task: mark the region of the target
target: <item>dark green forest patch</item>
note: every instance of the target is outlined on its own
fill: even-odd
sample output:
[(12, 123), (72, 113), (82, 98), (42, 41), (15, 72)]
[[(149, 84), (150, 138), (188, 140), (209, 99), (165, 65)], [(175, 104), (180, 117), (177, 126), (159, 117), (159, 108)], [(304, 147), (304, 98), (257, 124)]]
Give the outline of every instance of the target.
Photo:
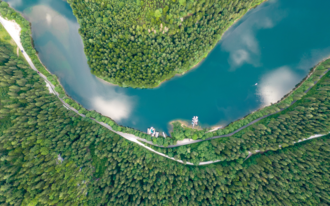
[(129, 87), (150, 88), (158, 86), (163, 81), (171, 78), (176, 74), (181, 74), (190, 69), (201, 61), (214, 47), (228, 27), (236, 20), (242, 16), (251, 8), (263, 2), (262, 0), (165, 0), (110, 0), (98, 1), (68, 0), (80, 25), (79, 32), (82, 36), (89, 65), (93, 74), (105, 80), (123, 87)]

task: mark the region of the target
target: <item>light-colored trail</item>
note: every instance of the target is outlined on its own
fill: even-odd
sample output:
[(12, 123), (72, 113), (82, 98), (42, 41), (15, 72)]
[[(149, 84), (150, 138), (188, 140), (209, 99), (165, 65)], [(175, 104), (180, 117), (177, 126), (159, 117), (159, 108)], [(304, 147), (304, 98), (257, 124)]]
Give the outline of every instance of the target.
[[(59, 97), (59, 95), (55, 90), (55, 86), (49, 81), (48, 81), (47, 77), (39, 72), (33, 63), (31, 59), (27, 54), (24, 49), (21, 43), (20, 36), (21, 27), (15, 22), (13, 21), (9, 21), (0, 16), (0, 22), (14, 40), (17, 45), (23, 53), (24, 56), (26, 60), (32, 69), (38, 72), (39, 75), (43, 78), (46, 83), (47, 86), (51, 93), (55, 94), (58, 98), (63, 104), (66, 108), (71, 110), (82, 117), (86, 118), (86, 116), (82, 114), (79, 113), (76, 109), (72, 107)], [(102, 122), (100, 122), (92, 118), (89, 118), (106, 128), (130, 141), (140, 145), (141, 146), (157, 154), (184, 164), (185, 163), (181, 160), (177, 160), (164, 154), (157, 151), (149, 147), (138, 141), (139, 140), (144, 140), (131, 134), (124, 133), (115, 131), (108, 125)], [(185, 164), (193, 165), (193, 163), (188, 162)]]
[[(322, 137), (328, 134), (320, 135), (322, 134), (316, 134), (318, 135), (313, 135), (308, 138), (300, 140), (297, 141), (299, 142), (293, 142), (294, 144), (298, 143), (312, 139)], [(250, 151), (248, 152), (249, 154), (245, 159), (244, 161), (249, 158), (253, 155), (259, 153), (261, 153), (269, 151), (269, 150), (262, 151), (260, 150), (255, 150), (254, 153), (250, 152)], [(279, 149), (280, 148), (283, 146), (279, 145)]]
[[(57, 96), (58, 98), (63, 104), (66, 108), (71, 110), (82, 117), (87, 118), (85, 115), (79, 113), (76, 109), (72, 107), (59, 97), (59, 94), (55, 90), (55, 86), (48, 80), (46, 76), (39, 72), (33, 63), (31, 59), (27, 54), (24, 49), (21, 43), (20, 37), (20, 33), (21, 29), (19, 25), (16, 22), (7, 20), (0, 16), (0, 22), (4, 27), (13, 39), (19, 48), (22, 52), (26, 60), (32, 69), (36, 71), (44, 80), (50, 92)], [(159, 155), (164, 157), (178, 162), (184, 164), (191, 165), (195, 165), (190, 162), (184, 162), (159, 152), (143, 144), (141, 141), (154, 145), (152, 142), (146, 140), (138, 137), (132, 134), (125, 133), (116, 131), (112, 129), (110, 125), (98, 121), (92, 118), (89, 118), (92, 120), (124, 138), (141, 146)], [(186, 141), (178, 142), (178, 144), (169, 146), (170, 147), (178, 147), (178, 146), (190, 144), (217, 138), (226, 137), (230, 136), (255, 123), (271, 115), (271, 114), (259, 118), (246, 125), (235, 131), (229, 134), (209, 138), (205, 140), (198, 140)], [(222, 160), (211, 161), (201, 162), (197, 165), (206, 165), (218, 162)], [(319, 135), (314, 135), (306, 139), (300, 140), (297, 142), (305, 141), (310, 139), (325, 136), (317, 134)], [(249, 150), (249, 154), (246, 159), (253, 155)], [(258, 150), (253, 153), (255, 153), (262, 152)], [(306, 92), (310, 89), (309, 88)]]

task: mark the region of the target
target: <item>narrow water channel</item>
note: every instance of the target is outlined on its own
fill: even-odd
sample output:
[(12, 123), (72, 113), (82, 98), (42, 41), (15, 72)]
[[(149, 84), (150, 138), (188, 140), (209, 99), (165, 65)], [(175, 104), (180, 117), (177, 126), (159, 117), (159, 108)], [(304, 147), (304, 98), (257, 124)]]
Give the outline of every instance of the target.
[(44, 65), (54, 74), (58, 76), (67, 93), (74, 99), (88, 109), (93, 109), (115, 120), (120, 124), (145, 131), (147, 127), (153, 126), (158, 130), (168, 131), (169, 122), (176, 119), (189, 120), (194, 116), (199, 116), (200, 123), (204, 126), (224, 125), (236, 120), (261, 107), (267, 105), (280, 99), (308, 74), (310, 68), (326, 57), (330, 56), (330, 27), (327, 26), (330, 19), (329, 13), (330, 1), (318, 0), (270, 0), (252, 10), (227, 31), (216, 47), (200, 65), (183, 76), (173, 78), (155, 89), (143, 89), (121, 88), (104, 82), (91, 75), (83, 49), (83, 44), (78, 32), (79, 27), (70, 7), (65, 1), (57, 0), (4, 0), (31, 22), (35, 47)]

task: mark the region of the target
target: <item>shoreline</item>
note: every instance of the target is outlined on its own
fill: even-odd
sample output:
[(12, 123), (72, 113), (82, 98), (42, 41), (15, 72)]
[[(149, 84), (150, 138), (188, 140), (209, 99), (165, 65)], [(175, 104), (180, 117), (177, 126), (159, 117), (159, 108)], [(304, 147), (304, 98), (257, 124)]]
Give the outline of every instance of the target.
[(201, 126), (198, 126), (200, 125), (194, 127), (194, 129), (191, 125), (191, 124), (188, 123), (188, 121), (177, 119), (178, 120), (173, 120), (169, 122), (170, 126), (172, 127), (171, 130), (173, 130), (173, 123), (177, 123), (176, 122), (180, 123), (181, 127), (184, 127), (197, 130), (203, 130)]
[[(263, 106), (265, 107), (260, 108), (257, 110), (248, 114), (245, 116), (232, 122), (227, 125), (223, 126), (221, 124), (222, 128), (223, 128), (231, 124), (241, 120), (250, 115), (263, 109), (268, 106)], [(40, 59), (37, 53), (36, 55), (40, 63), (44, 66), (45, 70), (48, 71), (49, 74), (53, 76), (55, 74), (50, 73), (48, 70), (40, 60)], [(57, 77), (55, 80), (59, 85), (64, 92), (65, 92), (64, 88), (63, 87), (60, 83)], [(65, 93), (65, 95), (78, 105), (83, 108), (79, 103), (74, 100)], [(99, 114), (110, 119), (112, 118), (97, 112), (98, 111), (93, 110), (85, 110), (93, 112), (94, 111)], [(213, 125), (215, 126), (212, 126), (212, 131), (216, 131), (216, 129), (214, 128), (220, 129), (221, 127), (218, 127), (217, 125)], [(189, 126), (189, 121), (184, 122), (184, 126), (187, 126), (188, 128), (192, 128), (190, 127)], [(231, 26), (237, 21), (243, 17), (245, 15), (243, 15), (239, 18), (237, 18)], [(201, 61), (194, 66), (197, 67), (203, 61)], [(102, 79), (104, 81), (110, 84), (114, 85), (116, 85), (109, 82)], [(117, 125), (123, 128), (126, 126), (121, 126), (114, 121)], [(33, 39), (31, 35), (31, 45)], [(287, 94), (289, 97), (292, 92), (288, 94)], [(100, 78), (95, 75), (93, 75), (100, 79), (102, 78)], [(134, 129), (135, 131), (139, 131), (140, 130)], [(224, 32), (221, 37), (226, 33)], [(195, 128), (193, 129), (199, 129), (197, 128), (193, 127)], [(140, 132), (145, 133), (145, 132), (140, 131)], [(254, 7), (250, 9), (250, 10), (254, 8)], [(174, 121), (169, 122), (170, 123)], [(188, 71), (190, 71), (189, 69)], [(117, 84), (116, 86), (118, 86)], [(281, 101), (280, 99), (279, 101)], [(30, 25), (31, 27), (31, 24)]]
[[(277, 102), (268, 104), (269, 105), (264, 105), (258, 109), (254, 111), (251, 112), (243, 117), (233, 121), (225, 125), (215, 125), (211, 126), (211, 130), (207, 131), (208, 132), (213, 132), (220, 129), (224, 129), (232, 124), (243, 120), (248, 117), (248, 116), (261, 111), (267, 108), (267, 107), (274, 106), (278, 107), (278, 103), (279, 104), (284, 101), (288, 98), (292, 96), (292, 94), (300, 88), (303, 84), (305, 82), (313, 75), (316, 70), (316, 68), (322, 64), (322, 63), (328, 59), (330, 59), (330, 56), (324, 58), (311, 68), (309, 73), (298, 83), (296, 85), (291, 91), (286, 94), (279, 100)], [(184, 127), (193, 128), (189, 125), (188, 121), (182, 120), (178, 119), (180, 120), (173, 120), (169, 122), (172, 128), (170, 129), (174, 129), (173, 128), (172, 124), (175, 122), (179, 122), (184, 129)], [(283, 109), (290, 107), (288, 106)], [(199, 129), (197, 130), (201, 130), (203, 129)]]
[[(221, 35), (220, 37), (208, 52), (205, 53), (201, 60), (196, 63), (192, 67), (181, 73), (177, 73), (172, 77), (170, 79), (166, 79), (160, 82), (157, 86), (151, 88), (156, 88), (160, 86), (166, 81), (168, 81), (176, 76), (182, 76), (192, 70), (196, 68), (207, 58), (209, 54), (222, 39), (222, 38), (224, 35), (229, 29), (231, 27), (238, 21), (243, 17), (247, 14), (246, 13), (260, 5), (269, 0), (263, 0), (261, 3), (249, 8), (247, 11), (235, 20), (234, 21), (231, 25), (229, 25)], [(207, 54), (206, 56), (204, 55)]]
[[(154, 89), (159, 87), (164, 83), (167, 81), (168, 81), (175, 77), (180, 77), (188, 73), (192, 70), (195, 69), (202, 64), (202, 62), (206, 59), (209, 54), (221, 40), (224, 35), (228, 30), (231, 27), (244, 16), (248, 12), (252, 9), (254, 9), (259, 5), (269, 0), (264, 0), (263, 2), (259, 4), (254, 6), (247, 10), (247, 12), (239, 17), (229, 26), (225, 30), (221, 35), (220, 38), (215, 44), (208, 52), (205, 53), (208, 54), (201, 57), (203, 58), (188, 69), (184, 71), (179, 73), (175, 73), (173, 76), (168, 79), (161, 80), (159, 84), (153, 87), (140, 87), (122, 86), (118, 85), (106, 80), (103, 78), (94, 74), (91, 75), (93, 75), (99, 79), (111, 85), (120, 87), (124, 88), (128, 88), (129, 87), (135, 89)], [(85, 47), (83, 39), (82, 39), (83, 43), (84, 48)], [(83, 37), (80, 35), (81, 38)]]
[[(138, 141), (139, 140), (132, 135), (131, 135), (120, 132), (113, 131), (113, 129), (108, 125), (102, 122), (100, 122), (94, 119), (90, 118), (92, 120), (112, 131), (122, 136), (126, 139), (139, 145), (149, 150), (150, 151), (169, 159), (176, 161), (183, 164), (190, 165), (195, 165), (195, 164), (178, 159), (176, 159), (165, 154), (157, 151), (156, 150), (149, 147)], [(325, 135), (317, 134), (304, 139), (300, 139), (296, 142), (293, 142), (294, 144), (311, 139), (321, 137)], [(38, 71), (35, 67), (32, 61), (30, 61), (30, 57), (25, 53), (24, 52), (24, 56), (28, 63), (31, 67), (34, 70)], [(223, 160), (210, 160), (212, 161), (198, 162), (197, 166), (210, 164), (222, 161)], [(81, 116), (83, 117), (85, 116), (80, 115), (78, 112), (66, 104), (59, 98), (58, 94), (55, 93), (55, 94), (63, 104), (64, 107), (71, 110)], [(256, 150), (253, 152), (249, 151), (249, 155), (246, 159), (250, 157), (253, 153), (256, 153), (260, 152), (260, 150)], [(47, 77), (42, 77), (45, 75), (40, 74), (38, 75), (46, 81), (47, 81)], [(9, 29), (8, 30), (5, 28), (9, 34), (9, 35), (13, 37), (14, 33), (10, 34)], [(0, 22), (3, 23), (3, 21), (0, 17)], [(185, 142), (185, 140), (182, 141)], [(281, 145), (278, 146), (281, 147)]]
[[(108, 125), (102, 122), (100, 122), (92, 118), (89, 118), (92, 120), (107, 128), (112, 131), (118, 134), (122, 134), (123, 137), (131, 141), (138, 143), (140, 138), (136, 137), (136, 136), (120, 132), (116, 131), (113, 131), (113, 129)], [(173, 159), (177, 161), (181, 161), (173, 158), (168, 157), (168, 156), (158, 152), (148, 147), (143, 144), (139, 144), (149, 150), (158, 154), (167, 157), (165, 158)], [(24, 56), (30, 65), (33, 70), (37, 70), (31, 61), (31, 60), (27, 54), (25, 53), (24, 52)], [(69, 109), (81, 116), (84, 117), (86, 116), (82, 115), (76, 110), (69, 105), (63, 102), (61, 98), (59, 98), (62, 102), (64, 105), (68, 105)], [(43, 77), (45, 75), (40, 74), (39, 75), (47, 81), (49, 81)], [(207, 164), (213, 163), (216, 161), (208, 161), (211, 162)], [(325, 73), (321, 75), (319, 79), (324, 75), (325, 75)], [(307, 91), (314, 86), (311, 86)], [(183, 162), (186, 164), (189, 162)], [(326, 72), (327, 72), (330, 70), (328, 69)], [(57, 93), (56, 96), (58, 96)], [(294, 103), (293, 101), (292, 105)], [(125, 136), (125, 137), (123, 136), (124, 134)], [(317, 79), (316, 82), (318, 81)], [(299, 140), (298, 142), (300, 142)], [(201, 165), (200, 163), (199, 165)]]
[[(103, 79), (98, 76), (95, 75), (90, 72), (91, 74), (101, 81), (107, 84), (109, 84), (113, 86), (117, 86), (120, 87), (120, 86), (113, 83), (107, 81)], [(123, 88), (125, 88), (124, 86)], [(90, 69), (90, 71), (91, 71), (91, 70)]]
[(159, 85), (155, 86), (157, 87), (149, 88), (151, 89), (160, 87), (162, 84), (166, 82), (171, 80), (172, 78), (176, 77), (180, 77), (186, 74), (195, 69), (202, 64), (202, 63), (205, 59), (207, 57), (203, 57), (203, 59), (197, 63), (191, 68), (181, 73), (177, 73), (172, 77), (170, 79), (166, 79), (160, 82)]
[[(221, 40), (224, 35), (228, 30), (231, 27), (238, 21), (247, 14), (250, 10), (255, 9), (255, 8), (268, 0), (262, 0), (262, 2), (253, 6), (254, 7), (250, 6), (250, 7), (245, 13), (238, 17), (229, 25), (227, 27), (223, 32), (218, 40), (212, 45), (210, 49), (205, 52), (204, 55), (201, 55), (201, 59), (192, 66), (189, 66), (189, 69), (185, 70), (181, 72), (175, 72), (175, 74), (171, 77), (167, 79), (161, 80), (156, 86), (150, 87), (143, 86), (143, 87), (123, 86), (109, 82), (103, 78), (94, 74), (91, 75), (93, 75), (100, 79), (109, 83), (116, 86), (125, 88), (129, 87), (135, 89), (150, 89), (157, 88), (163, 84), (164, 82), (168, 81), (177, 76), (182, 76), (192, 70), (199, 66), (203, 61), (203, 60), (207, 58), (209, 54)], [(83, 38), (78, 31), (80, 37), (81, 37), (83, 44), (83, 48), (85, 48), (85, 44)], [(79, 19), (74, 13), (74, 15), (78, 21), (78, 19)], [(84, 51), (86, 58), (87, 56), (87, 55), (85, 51)], [(81, 26), (79, 23), (79, 27)]]
[[(37, 51), (36, 55), (38, 59), (41, 64), (49, 74), (51, 74), (51, 76), (55, 75), (57, 78), (58, 80), (58, 78), (55, 74), (51, 73), (45, 65), (43, 63), (40, 59), (39, 54), (38, 56), (38, 52)], [(35, 50), (34, 44), (33, 47)], [(31, 35), (31, 39), (32, 41), (32, 37)], [(59, 80), (58, 83), (60, 84)], [(62, 85), (61, 86), (62, 88)]]
[[(177, 123), (176, 122), (180, 123), (181, 127), (186, 128), (184, 127), (188, 128), (193, 129), (200, 131), (204, 130), (203, 129), (202, 126), (198, 125), (194, 127), (191, 126), (187, 120), (177, 119), (178, 120), (173, 120), (169, 122), (170, 128), (171, 126), (171, 132), (173, 129), (173, 123)], [(223, 124), (217, 124), (210, 127), (212, 128), (208, 131), (206, 132), (212, 132), (225, 127), (224, 126)]]

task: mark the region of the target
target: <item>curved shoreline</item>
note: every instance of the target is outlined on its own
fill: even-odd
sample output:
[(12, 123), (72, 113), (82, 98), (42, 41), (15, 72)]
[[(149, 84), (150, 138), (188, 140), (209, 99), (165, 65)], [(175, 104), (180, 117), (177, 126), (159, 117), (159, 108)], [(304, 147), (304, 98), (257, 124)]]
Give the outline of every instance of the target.
[[(154, 146), (165, 148), (172, 148), (190, 144), (206, 141), (225, 137), (229, 137), (237, 133), (251, 125), (260, 121), (272, 115), (280, 112), (288, 108), (296, 102), (298, 100), (293, 100), (290, 105), (277, 111), (277, 112), (265, 115), (253, 121), (252, 121), (246, 125), (245, 125), (238, 129), (228, 134), (210, 137), (211, 138), (206, 138), (205, 140), (201, 139), (196, 140), (188, 139), (181, 140), (179, 144), (174, 145), (170, 145), (166, 147), (162, 146), (156, 145), (147, 141), (141, 140), (147, 143), (151, 144)], [(319, 79), (321, 79), (326, 73), (330, 71), (330, 68), (329, 68), (321, 75), (320, 75)], [(315, 85), (311, 86), (306, 90), (304, 92), (305, 94)], [(313, 74), (316, 69), (317, 66), (315, 66), (312, 73), (310, 73), (309, 77)], [(298, 89), (303, 83), (303, 82), (296, 88)], [(318, 82), (318, 80), (314, 82), (314, 84)], [(305, 81), (309, 78), (305, 78), (307, 79), (303, 81)], [(320, 62), (318, 65), (321, 64)]]
[[(232, 22), (226, 25), (226, 27), (223, 31), (219, 38), (215, 42), (215, 43), (208, 48), (206, 48), (206, 50), (203, 55), (200, 56), (199, 59), (190, 64), (190, 66), (186, 69), (182, 68), (177, 71), (173, 70), (174, 72), (173, 76), (169, 77), (170, 78), (165, 78), (162, 80), (160, 79), (158, 84), (150, 87), (145, 85), (137, 87), (131, 86), (124, 86), (116, 84), (110, 81), (107, 81), (108, 77), (106, 76), (92, 74), (98, 78), (117, 86), (125, 88), (128, 87), (136, 89), (151, 89), (159, 87), (163, 83), (170, 80), (175, 77), (183, 75), (194, 69), (200, 65), (203, 61), (221, 40), (224, 35), (228, 30), (231, 27), (238, 21), (243, 17), (247, 14), (246, 13), (250, 11), (268, 0), (261, 0), (261, 2), (256, 4), (257, 5), (250, 5), (248, 9), (242, 14), (239, 16)], [(83, 47), (85, 48), (85, 44), (82, 36), (79, 31), (78, 33), (81, 38), (83, 43)], [(73, 13), (77, 20), (79, 20), (78, 16), (77, 15)], [(89, 58), (84, 49), (85, 56), (86, 56), (88, 60)], [(82, 27), (81, 26), (78, 21), (79, 27), (80, 28)], [(68, 3), (70, 6), (72, 8), (70, 3)], [(91, 68), (89, 64), (87, 65)]]
[[(250, 122), (255, 122), (255, 120), (260, 120), (260, 115), (255, 115), (255, 113), (260, 112), (260, 114), (265, 114), (269, 115), (269, 112), (264, 110), (266, 110), (279, 105), (276, 105), (287, 98), (286, 97), (290, 96), (295, 90), (299, 88), (300, 87), (295, 87), (295, 88), (276, 103), (270, 106), (266, 106), (259, 109), (247, 115), (246, 116), (235, 121), (230, 123), (224, 127), (222, 128), (225, 129), (229, 127), (227, 126), (231, 126), (236, 129), (235, 131), (239, 130), (241, 127), (239, 128), (235, 127), (235, 124), (239, 124), (239, 122), (244, 120), (245, 118), (249, 118), (249, 116), (252, 115), (252, 117), (250, 117)], [(42, 69), (48, 74), (46, 74), (42, 71), (41, 71), (46, 77), (50, 76), (54, 78), (55, 84), (60, 89), (59, 93), (65, 95), (67, 95), (63, 98), (67, 98), (71, 101), (68, 104), (80, 111), (80, 110), (85, 108), (74, 100), (68, 95), (66, 93), (59, 81), (56, 77), (56, 75), (51, 74), (47, 69), (43, 68)], [(95, 111), (90, 111), (85, 109), (88, 113), (95, 113), (102, 116), (107, 118), (108, 120), (104, 122), (110, 122), (108, 121), (116, 122), (111, 119), (111, 118), (101, 114)], [(121, 128), (119, 130), (123, 131), (127, 133), (132, 133), (130, 128), (118, 125), (116, 126)], [(135, 129), (133, 130), (139, 132), (138, 136), (142, 136), (146, 133)], [(140, 139), (145, 142), (153, 144), (152, 143), (152, 142), (146, 140), (146, 139), (138, 137)], [(37, 54), (32, 54), (36, 56), (37, 56), (38, 60), (41, 65), (39, 57)], [(308, 75), (300, 84), (302, 84), (304, 80), (308, 79)], [(31, 36), (31, 45), (33, 41), (32, 37)], [(218, 136), (214, 136), (214, 138), (219, 138)], [(31, 23), (29, 23), (30, 28), (31, 27)], [(230, 133), (226, 135), (230, 135), (232, 133)], [(117, 130), (115, 126), (114, 128)], [(160, 145), (156, 145), (154, 146), (158, 146)], [(27, 22), (25, 19), (24, 20)], [(85, 114), (87, 113), (82, 113)], [(246, 124), (249, 125), (251, 124)]]
[[(13, 38), (19, 48), (20, 47), (23, 51), (23, 55), (30, 66), (33, 70), (37, 71), (40, 77), (44, 79), (46, 83), (46, 88), (47, 86), (50, 91), (50, 92), (57, 96), (57, 98), (64, 104), (62, 105), (68, 109), (69, 109), (77, 114), (82, 117), (87, 118), (85, 115), (81, 114), (75, 109), (68, 105), (64, 100), (60, 98), (58, 93), (55, 90), (55, 86), (49, 81), (48, 81), (47, 77), (40, 73), (34, 65), (30, 58), (26, 53), (23, 48), (20, 41), (20, 29), (17, 31), (13, 31), (13, 30), (8, 23), (11, 21), (6, 20), (0, 16), (0, 22), (4, 27), (12, 38)], [(152, 152), (167, 158), (178, 162), (184, 164), (190, 165), (194, 165), (193, 163), (189, 162), (185, 162), (181, 160), (178, 160), (174, 158), (159, 152), (145, 145), (137, 140), (141, 139), (131, 134), (124, 133), (115, 131), (108, 125), (102, 122), (100, 122), (92, 118), (89, 118), (90, 119), (101, 125), (105, 127), (111, 131), (118, 134), (128, 140), (132, 142), (136, 143)], [(318, 135), (313, 135), (308, 138), (296, 141), (294, 144), (305, 141), (311, 139), (325, 136), (326, 134), (322, 135), (320, 134), (316, 134)], [(211, 161), (201, 162), (197, 165), (199, 166), (206, 165), (216, 163), (222, 161), (220, 160), (213, 160)], [(248, 150), (249, 154), (245, 160), (250, 157), (251, 157), (253, 153), (249, 151)], [(255, 150), (254, 153), (255, 154), (263, 151)], [(321, 77), (327, 72), (330, 70), (329, 68)], [(16, 24), (18, 25), (16, 22), (12, 22), (12, 24)], [(306, 92), (311, 88), (312, 87), (310, 87)], [(47, 84), (49, 84), (49, 88), (48, 86)], [(278, 146), (281, 147), (281, 145)]]
[[(83, 110), (87, 111), (82, 114), (90, 113), (93, 114), (100, 115), (107, 118), (108, 120), (104, 122), (110, 122), (108, 121), (116, 122), (109, 117), (98, 112), (94, 110), (87, 110), (84, 107), (69, 96), (64, 89), (61, 84), (57, 76), (51, 73), (45, 67), (45, 72), (41, 70), (42, 69), (38, 67), (41, 73), (42, 73), (49, 78), (51, 75), (51, 79), (55, 81), (52, 81), (63, 98), (64, 94), (66, 96), (62, 99), (69, 99), (68, 104), (80, 111)], [(129, 127), (118, 125), (120, 124), (114, 123), (119, 127), (120, 127), (119, 131), (125, 131), (128, 133), (132, 133), (130, 128)], [(225, 30), (221, 36), (220, 41), (222, 37), (226, 32), (235, 22), (235, 21), (229, 25)], [(32, 55), (37, 57), (39, 61), (37, 62), (39, 63), (43, 66), (44, 66), (40, 60), (40, 59), (37, 53)], [(146, 133), (135, 129), (134, 130), (139, 132), (141, 134), (137, 135), (142, 137)], [(33, 38), (31, 37), (30, 36), (32, 48), (34, 49), (33, 44)], [(196, 66), (203, 61), (205, 54), (200, 62), (199, 60), (197, 64)], [(236, 21), (237, 21), (245, 15), (242, 14), (241, 16), (236, 19)], [(101, 79), (106, 82), (109, 83), (109, 82), (100, 78), (95, 75), (98, 79)], [(29, 21), (29, 28), (31, 31), (31, 24)], [(237, 121), (235, 121), (228, 124), (229, 125), (236, 122)], [(255, 7), (251, 7), (248, 11), (254, 8)], [(257, 111), (261, 110), (263, 108), (256, 110)], [(239, 119), (238, 120), (244, 119), (244, 117)], [(79, 34), (80, 38), (82, 38), (81, 34), (80, 36)], [(117, 127), (113, 127), (117, 130)], [(217, 126), (218, 125), (214, 125), (213, 127)], [(38, 63), (33, 60), (33, 62)], [(212, 50), (213, 49), (209, 50), (212, 51)], [(27, 22), (25, 19), (24, 20)], [(217, 41), (216, 44), (218, 43)], [(252, 114), (254, 113), (253, 111)]]

